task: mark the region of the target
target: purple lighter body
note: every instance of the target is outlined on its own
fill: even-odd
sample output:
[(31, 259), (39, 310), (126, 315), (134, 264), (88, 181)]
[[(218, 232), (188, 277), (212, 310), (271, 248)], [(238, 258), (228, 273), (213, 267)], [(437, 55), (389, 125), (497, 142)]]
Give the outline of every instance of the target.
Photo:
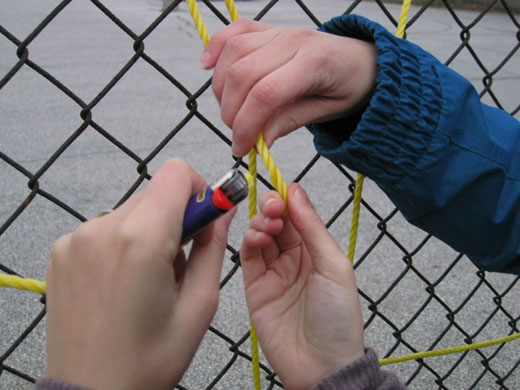
[(209, 224), (227, 211), (215, 207), (212, 201), (212, 197), (214, 192), (211, 187), (208, 187), (189, 200), (186, 209), (183, 222), (183, 233), (181, 243), (185, 243), (203, 229)]
[(248, 184), (245, 176), (237, 168), (230, 171), (214, 184), (201, 191), (196, 195), (191, 197), (187, 205), (183, 221), (183, 231), (181, 244), (185, 244), (199, 232), (220, 216), (224, 214), (231, 209), (242, 200), (247, 197), (248, 191)]

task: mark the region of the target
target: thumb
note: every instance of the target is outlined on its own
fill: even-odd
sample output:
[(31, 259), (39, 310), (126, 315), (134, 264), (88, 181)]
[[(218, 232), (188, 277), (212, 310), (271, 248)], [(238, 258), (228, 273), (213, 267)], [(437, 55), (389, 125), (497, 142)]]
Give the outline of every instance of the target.
[(314, 208), (304, 189), (297, 183), (292, 183), (288, 189), (288, 215), (293, 225), (300, 235), (313, 261), (328, 258), (333, 258), (337, 257), (338, 251), (341, 252), (335, 240), (330, 234)]

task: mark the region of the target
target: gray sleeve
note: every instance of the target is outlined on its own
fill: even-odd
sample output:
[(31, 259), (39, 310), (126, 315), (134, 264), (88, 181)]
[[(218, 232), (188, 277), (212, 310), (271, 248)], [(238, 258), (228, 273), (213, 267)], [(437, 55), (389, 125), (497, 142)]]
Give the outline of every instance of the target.
[(342, 368), (331, 375), (321, 380), (314, 390), (403, 390), (406, 388), (400, 382), (396, 375), (391, 372), (383, 370), (380, 367), (378, 359), (375, 353), (372, 349), (368, 348), (364, 356), (350, 364)]
[(87, 389), (73, 385), (60, 381), (53, 380), (46, 378), (41, 378), (36, 381), (35, 390), (87, 390)]

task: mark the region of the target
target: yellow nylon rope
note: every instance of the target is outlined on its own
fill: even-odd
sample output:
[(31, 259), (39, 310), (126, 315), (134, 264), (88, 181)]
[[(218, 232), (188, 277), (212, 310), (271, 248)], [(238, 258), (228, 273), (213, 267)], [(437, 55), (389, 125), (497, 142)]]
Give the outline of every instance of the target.
[[(249, 212), (249, 219), (251, 220), (257, 213), (257, 159), (255, 151), (252, 149), (249, 153), (249, 173), (246, 177), (248, 180), (248, 185), (249, 189), (248, 198), (249, 202), (248, 206)], [(258, 340), (251, 316), (249, 313), (250, 336), (252, 364), (252, 369), (254, 385), (254, 390), (261, 390), (261, 384)]]
[(516, 339), (520, 338), (520, 333), (514, 333), (512, 335), (491, 340), (459, 346), (444, 349), (421, 352), (400, 356), (380, 359), (379, 362), (381, 366), (391, 364), (399, 363), (411, 360), (420, 359), (430, 357), (439, 356), (456, 353), (459, 353), (476, 349), (479, 349), (512, 341)]
[(232, 20), (233, 21), (237, 20), (240, 17), (236, 6), (233, 0), (225, 0), (225, 4), (227, 8), (229, 13)]
[(411, 4), (411, 0), (403, 0), (403, 4), (401, 10), (400, 17), (397, 28), (396, 35), (399, 38), (403, 38), (409, 13), (409, 11)]
[[(518, 332), (506, 337), (499, 338), (478, 343), (474, 343), (466, 345), (431, 351), (427, 351), (383, 359), (379, 359), (380, 365), (391, 364), (429, 357), (438, 356), (462, 352), (487, 347), (511, 341), (520, 338), (520, 332)], [(399, 38), (403, 38), (411, 4), (411, 0), (403, 0), (400, 17), (397, 29), (396, 36)]]
[[(512, 341), (520, 338), (520, 331), (511, 335), (491, 340), (443, 349), (416, 353), (381, 359), (379, 361), (381, 365), (393, 364), (412, 360), (463, 352), (487, 347)], [(273, 184), (283, 199), (287, 203), (287, 187), (268, 150), (263, 138), (260, 133), (256, 146), (269, 172)], [(0, 287), (5, 287), (31, 291), (41, 294), (46, 294), (46, 282), (38, 280), (0, 273)], [(364, 179), (362, 175), (358, 174), (354, 196), (353, 212), (348, 257), (353, 262), (357, 237), (362, 189)], [(250, 219), (256, 214), (256, 154), (253, 149), (249, 154), (250, 175), (245, 175), (248, 181), (250, 197), (249, 202)], [(186, 0), (191, 14), (204, 46), (209, 42), (210, 36), (200, 14), (195, 0)], [(256, 390), (261, 389), (258, 350), (258, 344), (254, 328), (251, 323), (251, 336), (253, 367)], [(411, 0), (404, 0), (402, 8), (396, 36), (403, 38)], [(233, 20), (238, 19), (238, 13), (234, 4), (233, 0), (226, 0), (225, 2)]]
[[(248, 154), (249, 162), (249, 175), (248, 179), (249, 193), (248, 195), (249, 199), (249, 219), (252, 219), (257, 213), (257, 156), (253, 148)], [(251, 316), (249, 314), (250, 333), (252, 368), (254, 387), (255, 390), (260, 390), (262, 386), (261, 381), (258, 340)], [(240, 16), (233, 0), (225, 0), (225, 4), (231, 17), (232, 21), (238, 20)], [(260, 141), (256, 142), (267, 149), (267, 148), (261, 135), (259, 135)]]
[[(355, 252), (359, 222), (362, 190), (364, 181), (364, 176), (358, 173), (356, 178), (354, 195), (353, 206), (353, 210), (347, 256), (351, 263), (354, 264)], [(399, 38), (403, 38), (411, 4), (411, 0), (403, 0), (403, 3), (398, 24), (396, 35)]]
[(42, 294), (45, 294), (46, 290), (46, 282), (34, 279), (27, 278), (23, 278), (18, 276), (5, 274), (6, 273), (0, 273), (0, 287), (15, 288), (20, 290), (24, 290), (31, 291)]
[(364, 180), (364, 176), (358, 172), (355, 184), (353, 207), (353, 211), (351, 223), (349, 242), (347, 256), (353, 265), (354, 262), (355, 252), (359, 223), (361, 200), (362, 191)]
[[(19, 276), (2, 273), (0, 273), (0, 288), (14, 288), (19, 290), (23, 290), (35, 292), (41, 294), (46, 294), (46, 282), (44, 281), (28, 278), (24, 278)], [(254, 183), (257, 177), (253, 177), (250, 173), (246, 172), (243, 174), (248, 182), (249, 189), (251, 194), (252, 187), (256, 187)], [(256, 193), (253, 199), (254, 199), (255, 203), (254, 207), (256, 208)]]
[(272, 183), (275, 188), (279, 193), (281, 197), (287, 205), (287, 200), (288, 196), (287, 191), (287, 186), (284, 181), (281, 173), (274, 162), (274, 160), (268, 149), (266, 144), (263, 139), (262, 134), (259, 134), (256, 143), (257, 152), (261, 157), (268, 171)]
[(186, 0), (193, 20), (200, 37), (205, 48), (209, 42), (210, 37), (205, 24), (202, 19), (196, 0)]

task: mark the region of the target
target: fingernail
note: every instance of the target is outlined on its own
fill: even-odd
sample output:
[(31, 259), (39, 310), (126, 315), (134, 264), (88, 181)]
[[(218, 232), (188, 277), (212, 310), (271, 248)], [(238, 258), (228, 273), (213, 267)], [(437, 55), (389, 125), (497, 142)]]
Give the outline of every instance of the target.
[(236, 159), (241, 158), (245, 157), (244, 156), (244, 154), (238, 153), (236, 149), (232, 147), (232, 156), (236, 158)]
[(207, 69), (209, 68), (211, 61), (211, 54), (208, 52), (204, 51), (199, 61), (202, 68)]
[(269, 198), (264, 205), (265, 208), (269, 203), (270, 203), (276, 200), (275, 198)]
[(296, 189), (294, 191), (294, 198), (297, 202), (304, 203), (309, 203), (306, 193), (300, 185), (297, 185)]

